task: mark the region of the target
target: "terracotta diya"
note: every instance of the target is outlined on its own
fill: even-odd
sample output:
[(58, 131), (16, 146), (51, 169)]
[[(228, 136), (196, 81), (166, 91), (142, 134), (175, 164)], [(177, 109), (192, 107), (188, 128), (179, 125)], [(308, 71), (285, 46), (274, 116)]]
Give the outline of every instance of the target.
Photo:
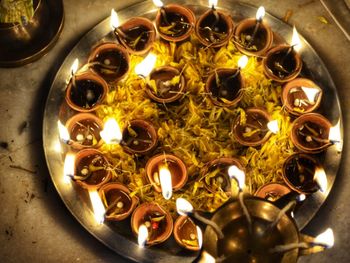
[(68, 105), (73, 109), (80, 112), (90, 112), (94, 111), (101, 105), (105, 98), (108, 91), (108, 84), (100, 76), (88, 71), (83, 73), (74, 75), (68, 85), (66, 90), (65, 99)]
[(321, 101), (323, 92), (322, 92), (321, 88), (317, 86), (314, 82), (308, 79), (304, 78), (297, 78), (287, 83), (283, 88), (282, 97), (282, 102), (285, 107), (287, 111), (294, 115), (299, 115), (315, 111), (319, 106)]
[(132, 215), (131, 220), (131, 227), (133, 232), (135, 236), (138, 236), (140, 225), (146, 225), (148, 232), (148, 236), (146, 244), (150, 246), (161, 243), (168, 239), (172, 233), (173, 227), (173, 220), (170, 214), (166, 211), (159, 205), (156, 203), (143, 203), (135, 209)]
[(175, 241), (182, 247), (189, 250), (196, 251), (200, 250), (200, 248), (197, 233), (197, 229), (195, 224), (190, 217), (186, 216), (179, 216), (176, 220), (174, 224), (174, 228), (173, 230)]
[(161, 7), (158, 12), (155, 21), (158, 33), (159, 33), (160, 37), (168, 41), (172, 41), (177, 42), (182, 41), (188, 38), (192, 32), (194, 28), (195, 20), (195, 15), (190, 9), (185, 7), (181, 5), (174, 4), (170, 4), (163, 7)]
[(187, 182), (188, 176), (186, 167), (182, 160), (174, 155), (166, 154), (161, 154), (155, 156), (148, 160), (145, 168), (147, 176), (149, 180), (157, 192), (162, 192), (159, 175), (159, 171), (161, 167), (166, 167), (170, 171), (171, 177), (172, 187), (174, 191), (175, 191), (183, 187), (186, 182)]
[(302, 61), (300, 56), (291, 46), (287, 45), (280, 45), (271, 49), (267, 52), (266, 56), (263, 60), (263, 67), (265, 75), (269, 78), (275, 81), (280, 82), (286, 82), (290, 81), (298, 76), (301, 71), (302, 67)]
[(111, 42), (106, 42), (108, 43), (103, 43), (94, 48), (89, 57), (88, 62), (91, 69), (107, 81), (110, 82), (117, 82), (125, 76), (129, 69), (129, 63), (130, 61), (128, 53), (125, 48), (121, 46)]
[(211, 9), (202, 14), (198, 20), (195, 27), (195, 31), (199, 41), (204, 45), (216, 48), (224, 45), (228, 42), (232, 35), (233, 31), (233, 22), (231, 17), (221, 11), (216, 10), (215, 8), (211, 8)]
[(283, 184), (279, 183), (268, 183), (264, 185), (263, 185), (256, 191), (254, 195), (256, 196), (267, 200), (273, 202), (277, 200), (283, 196), (291, 192), (291, 189), (287, 186)]
[(308, 113), (302, 115), (295, 120), (292, 127), (291, 134), (291, 140), (297, 149), (303, 152), (310, 153), (318, 153), (324, 150), (331, 145), (329, 138), (329, 131), (332, 126), (330, 122), (326, 118), (320, 114), (316, 113)]
[(104, 205), (106, 209), (105, 216), (106, 220), (116, 221), (120, 221), (128, 217), (132, 212), (138, 204), (139, 200), (136, 196), (130, 197), (130, 191), (127, 187), (122, 184), (116, 183), (108, 183), (104, 185), (99, 189), (99, 194)]
[(150, 75), (150, 79), (147, 84), (146, 92), (149, 97), (153, 100), (160, 103), (170, 103), (180, 99), (183, 96), (186, 83), (185, 84), (185, 79), (178, 69), (170, 66), (163, 66), (153, 70)]
[(80, 151), (76, 154), (74, 179), (76, 180), (77, 184), (86, 189), (91, 190), (95, 190), (99, 188), (104, 184), (108, 182), (111, 178), (111, 173), (108, 169), (109, 164), (107, 159), (100, 151), (90, 148), (92, 149), (84, 149)]
[(319, 186), (316, 182), (315, 177), (317, 167), (321, 167), (321, 166), (316, 159), (309, 155), (301, 153), (297, 153), (292, 155), (284, 162), (283, 169), (283, 173), (282, 175), (283, 179), (288, 186), (295, 191), (302, 194), (311, 194), (319, 190)]
[(239, 69), (220, 68), (218, 69), (208, 77), (205, 87), (206, 91), (211, 94), (210, 96), (211, 100), (215, 105), (220, 106), (234, 106), (242, 99), (243, 95), (241, 91), (244, 86), (244, 80), (241, 74)]
[(141, 17), (133, 17), (120, 26), (115, 29), (115, 33), (121, 43), (126, 49), (129, 53), (133, 54), (140, 55), (147, 53), (151, 48), (156, 37), (156, 30), (153, 24), (149, 19)]
[(248, 146), (258, 146), (266, 142), (270, 136), (271, 132), (268, 128), (268, 123), (272, 120), (270, 116), (265, 109), (261, 108), (248, 108), (245, 110), (246, 118), (245, 123), (240, 122), (242, 117), (238, 116), (233, 123), (232, 128), (232, 132), (234, 139), (238, 141), (241, 145)]
[(132, 154), (139, 154), (143, 155), (148, 153), (152, 151), (156, 147), (158, 139), (157, 133), (154, 127), (150, 123), (143, 120), (133, 120), (123, 129), (123, 139), (121, 144), (126, 151)]
[(99, 132), (103, 129), (103, 124), (102, 120), (97, 117), (96, 115), (88, 113), (79, 113), (70, 118), (66, 123), (66, 127), (70, 136), (72, 142), (70, 145), (73, 149), (80, 150), (86, 148), (97, 148), (101, 146), (103, 142)]

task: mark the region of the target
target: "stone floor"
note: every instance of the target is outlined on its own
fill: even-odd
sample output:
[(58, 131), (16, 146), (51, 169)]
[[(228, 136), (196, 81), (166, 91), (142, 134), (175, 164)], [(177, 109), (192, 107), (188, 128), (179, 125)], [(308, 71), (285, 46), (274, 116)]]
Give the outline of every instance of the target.
[[(51, 81), (69, 51), (90, 28), (109, 15), (111, 8), (119, 9), (138, 1), (122, 1), (64, 0), (65, 14), (65, 24), (61, 37), (53, 49), (45, 56), (36, 62), (19, 68), (7, 69), (0, 69), (0, 116), (4, 116), (0, 132), (0, 141), (9, 143), (7, 148), (3, 143), (0, 152), (0, 262), (129, 262), (106, 247), (92, 236), (74, 219), (61, 200), (54, 187), (47, 169), (42, 144), (42, 114)], [(318, 1), (314, 0), (286, 0), (282, 1), (270, 0), (248, 0), (244, 1), (255, 6), (264, 5), (267, 11), (281, 19), (289, 9), (294, 12), (289, 20), (289, 24), (294, 24), (316, 50), (327, 66), (337, 87), (342, 107), (345, 131), (349, 130), (350, 112), (346, 103), (350, 90), (350, 75), (349, 66), (350, 60), (349, 43)], [(335, 234), (335, 246), (325, 252), (302, 258), (299, 262), (350, 262), (349, 244), (350, 210), (348, 203), (350, 199), (350, 181), (346, 167), (350, 162), (348, 136), (345, 135), (343, 159), (333, 190), (324, 205), (303, 232), (314, 235), (331, 226)], [(322, 16), (328, 20), (328, 24), (322, 23), (318, 17)], [(12, 168), (17, 165), (25, 168), (29, 171)]]

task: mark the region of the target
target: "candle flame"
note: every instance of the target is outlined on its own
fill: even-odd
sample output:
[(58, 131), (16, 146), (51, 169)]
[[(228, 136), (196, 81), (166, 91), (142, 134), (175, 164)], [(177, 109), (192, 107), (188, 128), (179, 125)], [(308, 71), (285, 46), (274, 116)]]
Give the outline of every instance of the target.
[(278, 120), (273, 120), (269, 122), (268, 122), (267, 126), (270, 131), (275, 134), (276, 134), (280, 131), (279, 130)]
[(153, 0), (153, 4), (159, 8), (163, 7), (164, 4), (163, 3), (161, 0)]
[(301, 194), (297, 196), (296, 200), (300, 202), (304, 201), (306, 199), (306, 195), (305, 194)]
[(198, 247), (201, 248), (203, 244), (203, 235), (200, 227), (198, 226), (196, 226), (197, 237), (198, 243)]
[(135, 68), (135, 73), (144, 77), (147, 77), (151, 72), (155, 65), (157, 58), (155, 54), (151, 53), (149, 53), (142, 62), (139, 63)]
[(79, 66), (79, 62), (78, 58), (76, 58), (73, 63), (70, 70), (71, 70), (71, 75), (73, 76), (77, 71)]
[(60, 139), (65, 143), (68, 143), (70, 140), (70, 136), (68, 131), (66, 127), (62, 124), (60, 120), (58, 120), (57, 125), (58, 125), (59, 135)]
[(90, 200), (92, 205), (95, 220), (98, 224), (102, 224), (104, 221), (105, 212), (105, 208), (99, 195), (97, 191), (95, 190), (91, 190), (93, 191), (89, 191)]
[(71, 179), (74, 175), (75, 171), (75, 155), (72, 153), (67, 153), (65, 157), (63, 172), (63, 177), (65, 182), (68, 183), (70, 182), (70, 177)]
[(317, 88), (311, 87), (304, 87), (302, 86), (301, 88), (305, 94), (308, 100), (311, 104), (314, 104), (315, 102), (316, 97), (320, 92), (321, 91)]
[(248, 57), (245, 55), (244, 55), (239, 59), (238, 63), (238, 67), (241, 69), (245, 68), (248, 62)]
[(245, 173), (235, 165), (231, 165), (228, 170), (228, 174), (231, 179), (235, 179), (237, 181), (239, 189), (242, 191), (245, 185)]
[(335, 145), (337, 150), (340, 152), (342, 151), (342, 145), (341, 134), (341, 130), (340, 119), (339, 119), (336, 125), (330, 128), (329, 132), (329, 136), (328, 139)]
[(100, 132), (100, 134), (103, 140), (108, 144), (119, 144), (122, 139), (122, 133), (119, 126), (117, 121), (113, 118), (109, 118), (104, 125), (104, 129)]
[(111, 9), (110, 24), (110, 25), (113, 30), (119, 27), (119, 18), (117, 12), (113, 9)]
[(148, 231), (147, 227), (144, 224), (140, 225), (140, 226), (138, 230), (138, 244), (140, 247), (144, 247), (146, 245), (148, 236)]
[(194, 209), (190, 202), (183, 198), (177, 198), (176, 201), (176, 206), (178, 214), (183, 215), (183, 216), (188, 215), (193, 212)]
[(293, 34), (292, 38), (291, 45), (294, 49), (295, 51), (299, 51), (301, 48), (301, 41), (299, 37), (299, 35), (297, 31), (295, 25), (293, 28)]
[(215, 8), (217, 7), (218, 1), (219, 0), (209, 0), (209, 6)]
[(262, 6), (260, 6), (257, 11), (256, 16), (256, 20), (261, 21), (262, 21), (265, 15), (265, 8)]
[(201, 257), (198, 262), (201, 263), (216, 263), (216, 261), (214, 257), (209, 254), (209, 253), (204, 250), (201, 255)]
[(323, 193), (325, 193), (327, 189), (328, 185), (327, 177), (325, 172), (323, 168), (321, 167), (316, 167), (314, 178), (315, 178), (315, 181), (319, 187), (320, 191)]
[(315, 238), (313, 243), (319, 244), (328, 247), (326, 248), (330, 248), (333, 247), (334, 243), (334, 237), (333, 230), (330, 228), (327, 229), (327, 230), (320, 234)]
[(160, 184), (161, 184), (162, 194), (165, 199), (168, 200), (171, 198), (172, 194), (172, 179), (171, 174), (168, 168), (164, 166), (161, 166), (159, 170)]

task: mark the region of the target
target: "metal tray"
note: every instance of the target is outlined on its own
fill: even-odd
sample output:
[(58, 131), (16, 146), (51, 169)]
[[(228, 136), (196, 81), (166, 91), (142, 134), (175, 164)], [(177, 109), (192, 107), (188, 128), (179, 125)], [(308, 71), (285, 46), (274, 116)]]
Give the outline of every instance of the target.
[[(83, 37), (79, 43), (74, 47), (61, 66), (53, 82), (47, 99), (43, 123), (43, 140), (47, 164), (54, 184), (63, 201), (74, 217), (94, 236), (117, 253), (135, 261), (150, 262), (191, 262), (197, 254), (181, 250), (172, 238), (163, 244), (158, 246), (144, 249), (139, 248), (135, 239), (130, 231), (129, 220), (124, 220), (125, 222), (112, 223), (106, 222), (101, 225), (96, 224), (93, 218), (87, 192), (72, 184), (65, 184), (63, 178), (63, 154), (56, 147), (60, 144), (58, 133), (57, 122), (58, 118), (65, 120), (69, 114), (69, 110), (64, 101), (64, 95), (66, 83), (70, 76), (70, 68), (75, 58), (79, 58), (82, 63), (86, 61), (91, 48), (98, 42), (107, 40), (112, 38), (108, 17)], [(301, 53), (305, 68), (312, 79), (316, 80), (325, 93), (321, 106), (322, 113), (335, 125), (338, 121), (342, 122), (341, 110), (336, 89), (330, 75), (321, 59), (305, 39), (301, 37), (303, 46)], [(298, 226), (301, 230), (314, 216), (324, 202), (333, 185), (341, 159), (341, 153), (331, 146), (322, 156), (328, 180), (328, 191), (324, 194), (318, 192), (307, 198), (297, 211), (295, 217)], [(122, 22), (136, 15), (154, 19), (157, 10), (150, 0), (117, 11)], [(221, 0), (218, 9), (226, 10), (233, 18), (235, 22), (248, 17), (255, 17), (256, 8), (228, 0)], [(265, 19), (277, 34), (288, 41), (291, 37), (292, 28), (277, 18), (267, 14)], [(208, 9), (208, 1), (200, 1), (196, 4), (192, 4), (188, 1), (176, 1), (182, 4), (187, 4), (197, 15)]]

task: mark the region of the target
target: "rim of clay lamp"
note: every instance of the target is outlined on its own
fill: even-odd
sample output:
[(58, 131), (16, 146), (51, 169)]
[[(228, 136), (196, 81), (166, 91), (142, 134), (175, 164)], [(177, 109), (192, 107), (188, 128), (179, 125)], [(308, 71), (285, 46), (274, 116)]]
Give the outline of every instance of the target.
[[(199, 251), (200, 249), (200, 247), (191, 246), (184, 243), (182, 241), (180, 238), (179, 233), (179, 227), (184, 221), (188, 219), (189, 220), (192, 222), (196, 230), (196, 226), (189, 216), (182, 216), (180, 215), (175, 221), (173, 229), (174, 238), (177, 243), (182, 247), (189, 250), (194, 251)], [(198, 236), (196, 233), (196, 237), (198, 238)]]
[[(271, 182), (273, 183), (268, 183), (263, 185), (257, 189), (257, 190), (254, 194), (254, 196), (273, 202), (277, 200), (283, 196), (291, 192), (292, 190), (286, 185), (281, 183)], [(267, 199), (266, 193), (267, 194), (271, 192), (276, 192), (279, 196), (276, 200), (272, 201)]]

